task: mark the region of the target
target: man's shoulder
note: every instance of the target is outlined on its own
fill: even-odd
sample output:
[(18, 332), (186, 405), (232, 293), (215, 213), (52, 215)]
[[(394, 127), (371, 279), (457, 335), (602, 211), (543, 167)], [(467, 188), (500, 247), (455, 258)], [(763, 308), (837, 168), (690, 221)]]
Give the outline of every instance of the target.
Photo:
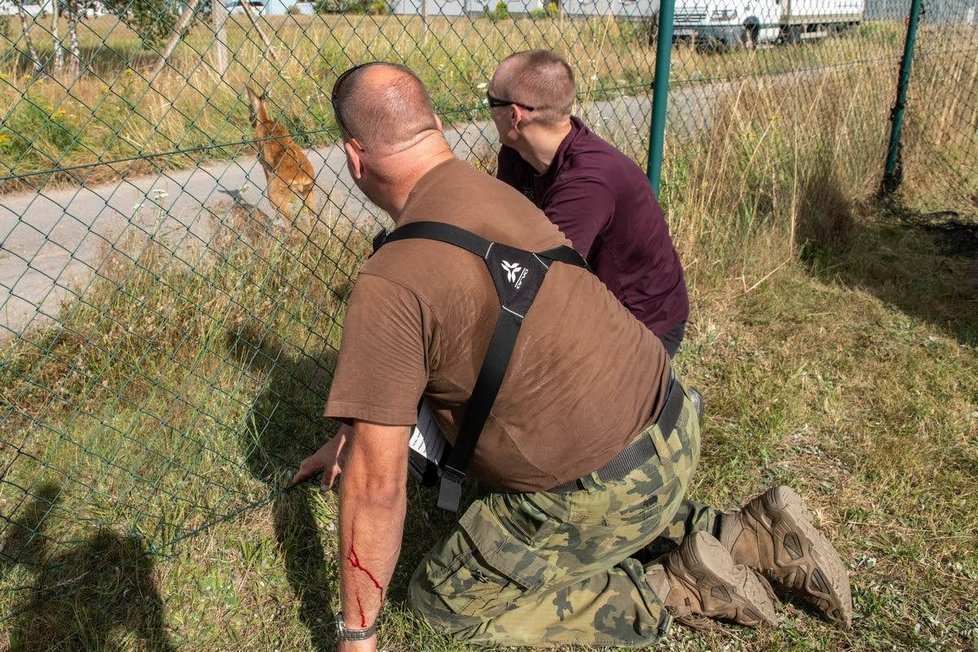
[(584, 129), (574, 141), (568, 152), (569, 157), (573, 160), (575, 166), (585, 170), (604, 170), (607, 174), (609, 163), (615, 166), (624, 164), (637, 165), (629, 157), (612, 144), (602, 138), (589, 129)]
[(610, 191), (625, 185), (647, 182), (644, 172), (631, 158), (611, 144), (592, 132), (588, 131), (577, 138), (566, 154), (564, 164), (556, 180), (558, 184), (572, 183), (577, 184), (589, 182), (606, 187)]

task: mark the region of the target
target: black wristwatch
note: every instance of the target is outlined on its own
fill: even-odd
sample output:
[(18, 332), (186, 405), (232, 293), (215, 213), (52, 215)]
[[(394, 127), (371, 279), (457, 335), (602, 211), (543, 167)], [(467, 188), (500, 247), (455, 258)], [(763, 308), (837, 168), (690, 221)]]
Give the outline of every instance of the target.
[(342, 612), (336, 612), (336, 619), (338, 640), (343, 641), (360, 641), (369, 639), (376, 633), (376, 622), (370, 626), (364, 629), (352, 629), (347, 626), (344, 620)]

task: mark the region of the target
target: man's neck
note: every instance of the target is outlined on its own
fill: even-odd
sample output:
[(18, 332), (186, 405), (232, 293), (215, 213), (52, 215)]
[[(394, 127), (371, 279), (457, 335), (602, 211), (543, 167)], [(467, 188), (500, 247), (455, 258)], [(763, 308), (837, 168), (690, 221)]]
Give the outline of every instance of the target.
[(569, 117), (566, 121), (552, 127), (537, 125), (515, 147), (523, 159), (533, 167), (539, 175), (545, 172), (551, 165), (562, 143), (573, 127)]
[(430, 171), (442, 163), (455, 158), (453, 153), (446, 142), (442, 148), (436, 141), (430, 149), (422, 154), (405, 152), (389, 157), (387, 162), (396, 172), (395, 181), (390, 193), (390, 201), (387, 206), (380, 207), (389, 213), (396, 225), (400, 225), (401, 217), (411, 193), (419, 181)]

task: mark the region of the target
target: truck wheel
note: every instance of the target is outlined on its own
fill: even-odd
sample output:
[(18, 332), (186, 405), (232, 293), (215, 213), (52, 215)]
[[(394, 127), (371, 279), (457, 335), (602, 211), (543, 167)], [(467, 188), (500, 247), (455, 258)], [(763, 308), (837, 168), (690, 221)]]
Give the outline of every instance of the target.
[(791, 25), (783, 29), (783, 39), (786, 44), (796, 44), (801, 42), (802, 38), (802, 27), (798, 25)]

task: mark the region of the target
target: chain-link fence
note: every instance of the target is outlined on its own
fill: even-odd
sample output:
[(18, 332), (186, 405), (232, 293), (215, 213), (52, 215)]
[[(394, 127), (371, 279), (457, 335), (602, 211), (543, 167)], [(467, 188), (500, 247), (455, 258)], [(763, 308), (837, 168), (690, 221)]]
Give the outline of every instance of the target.
[[(321, 417), (353, 277), (384, 217), (350, 184), (327, 97), (335, 76), (354, 63), (375, 59), (403, 62), (417, 71), (430, 89), (456, 154), (492, 172), (496, 145), (484, 91), (498, 60), (516, 50), (543, 46), (564, 53), (577, 73), (581, 116), (597, 132), (644, 164), (648, 151), (659, 3), (648, 0), (503, 1), (486, 7), (471, 0), (323, 0), (318, 3), (247, 0), (243, 3), (55, 0), (39, 5), (0, 0), (0, 473), (0, 586), (17, 587), (30, 565), (44, 565), (100, 527), (128, 533), (158, 552), (206, 527), (278, 498), (300, 458), (316, 448), (334, 426)], [(882, 177), (909, 7), (887, 0), (762, 1), (680, 0), (676, 7), (661, 197), (691, 278), (722, 263), (737, 235), (780, 224), (796, 240), (821, 219), (809, 214), (826, 193), (849, 197), (873, 193)], [(978, 162), (978, 35), (973, 8), (928, 3), (912, 79), (903, 160), (909, 201), (955, 201), (974, 210)], [(316, 180), (311, 211), (292, 202), (288, 216), (269, 203), (270, 188), (254, 150), (279, 141), (253, 128), (248, 88), (305, 153)], [(734, 215), (717, 227), (716, 214)], [(0, 592), (0, 614), (10, 605)]]
[(978, 6), (973, 2), (923, 2), (912, 72), (909, 80), (906, 124), (902, 142), (903, 194), (911, 204), (923, 210), (956, 212), (973, 216), (978, 210), (978, 176), (975, 171), (978, 154), (978, 22)]

